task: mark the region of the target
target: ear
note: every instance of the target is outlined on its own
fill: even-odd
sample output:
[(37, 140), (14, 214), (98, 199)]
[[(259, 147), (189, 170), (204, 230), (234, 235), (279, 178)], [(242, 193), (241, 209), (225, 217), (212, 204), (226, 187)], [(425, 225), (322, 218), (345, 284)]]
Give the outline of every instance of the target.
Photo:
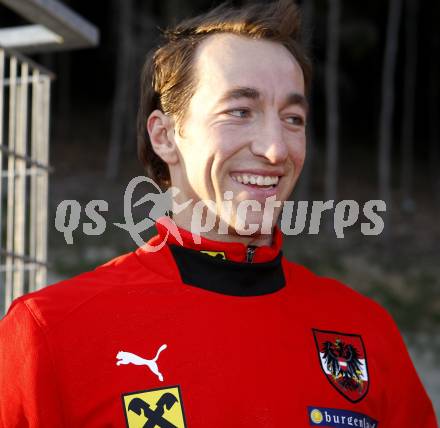
[(174, 135), (174, 120), (159, 110), (154, 110), (147, 119), (147, 129), (154, 152), (166, 163), (170, 165), (176, 164), (179, 159), (178, 157)]

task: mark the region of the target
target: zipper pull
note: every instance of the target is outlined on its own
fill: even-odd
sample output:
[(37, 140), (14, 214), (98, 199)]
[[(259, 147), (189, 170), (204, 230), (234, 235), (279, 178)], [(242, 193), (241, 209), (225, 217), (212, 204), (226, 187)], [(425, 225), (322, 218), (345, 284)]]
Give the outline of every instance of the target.
[(246, 262), (248, 263), (252, 263), (256, 249), (257, 247), (253, 245), (249, 245), (248, 247), (247, 245), (246, 256)]

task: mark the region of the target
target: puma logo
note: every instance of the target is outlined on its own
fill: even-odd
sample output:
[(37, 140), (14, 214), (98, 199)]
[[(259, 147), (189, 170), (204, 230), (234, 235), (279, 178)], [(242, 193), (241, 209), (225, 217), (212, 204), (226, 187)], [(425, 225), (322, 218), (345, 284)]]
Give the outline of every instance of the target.
[(116, 366), (129, 364), (140, 365), (146, 365), (151, 371), (153, 373), (158, 376), (159, 380), (163, 382), (163, 376), (159, 371), (158, 366), (156, 362), (161, 352), (167, 348), (167, 344), (163, 344), (158, 350), (155, 358), (151, 360), (145, 359), (134, 354), (129, 352), (122, 351), (118, 352), (116, 358), (119, 360), (116, 362)]

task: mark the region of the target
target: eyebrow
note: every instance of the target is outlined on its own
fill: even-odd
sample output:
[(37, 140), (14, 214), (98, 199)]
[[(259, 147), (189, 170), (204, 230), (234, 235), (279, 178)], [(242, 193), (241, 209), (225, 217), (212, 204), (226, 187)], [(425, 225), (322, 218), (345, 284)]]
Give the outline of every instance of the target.
[[(222, 96), (218, 102), (220, 104), (228, 101), (240, 99), (245, 98), (253, 100), (257, 100), (261, 98), (261, 94), (257, 89), (249, 87), (237, 87), (229, 90)], [(285, 106), (296, 105), (300, 105), (306, 111), (308, 111), (308, 103), (306, 97), (300, 93), (292, 92), (287, 95), (285, 99)]]
[(260, 94), (258, 90), (254, 88), (246, 87), (237, 87), (229, 90), (221, 97), (218, 103), (221, 103), (242, 98), (246, 98), (250, 99), (255, 100), (260, 98)]
[(309, 108), (308, 102), (305, 96), (299, 93), (289, 93), (286, 98), (285, 103), (286, 106), (294, 105), (298, 105), (300, 106), (307, 112)]

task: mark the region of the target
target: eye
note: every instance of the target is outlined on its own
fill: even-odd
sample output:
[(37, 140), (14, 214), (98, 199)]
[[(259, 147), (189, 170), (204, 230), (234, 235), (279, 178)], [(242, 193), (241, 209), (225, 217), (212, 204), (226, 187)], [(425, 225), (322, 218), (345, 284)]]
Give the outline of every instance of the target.
[(294, 115), (296, 116), (289, 116), (285, 119), (287, 120), (289, 124), (296, 126), (303, 126), (305, 125), (305, 121), (303, 117)]
[(235, 117), (242, 118), (248, 118), (250, 113), (248, 109), (234, 109), (227, 112), (227, 113)]

